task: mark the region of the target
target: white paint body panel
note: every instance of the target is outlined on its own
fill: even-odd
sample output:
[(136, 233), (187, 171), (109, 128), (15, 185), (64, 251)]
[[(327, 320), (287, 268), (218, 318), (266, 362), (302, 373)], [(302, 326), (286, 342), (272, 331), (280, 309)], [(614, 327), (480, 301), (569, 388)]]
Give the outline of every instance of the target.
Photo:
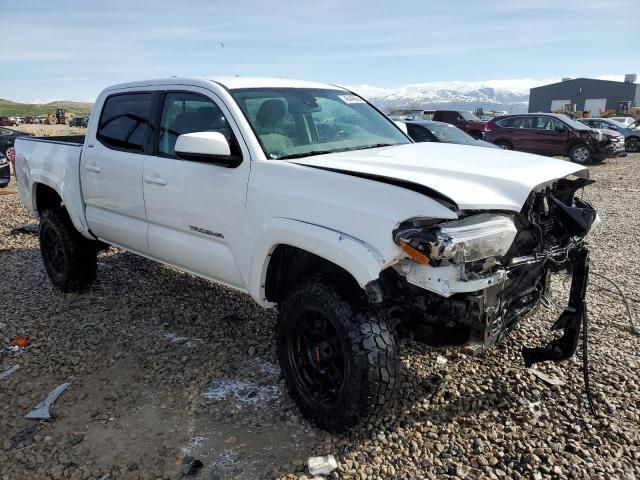
[[(405, 255), (393, 241), (391, 232), (399, 223), (415, 216), (454, 220), (458, 215), (435, 199), (412, 190), (352, 174), (384, 177), (425, 186), (453, 200), (460, 209), (491, 209), (519, 211), (532, 188), (584, 169), (574, 164), (523, 153), (436, 143), (413, 144), (310, 157), (293, 161), (267, 160), (253, 131), (226, 88), (257, 87), (290, 87), (339, 88), (322, 84), (276, 79), (229, 78), (177, 78), (131, 83), (108, 88), (99, 95), (89, 123), (85, 148), (39, 140), (16, 140), (19, 193), (23, 202), (37, 215), (33, 191), (40, 182), (59, 192), (77, 229), (90, 238), (92, 233), (102, 240), (209, 279), (249, 292), (258, 303), (270, 307), (264, 296), (264, 280), (271, 253), (280, 244), (295, 246), (316, 254), (346, 269), (362, 287), (377, 278), (382, 270), (396, 263)], [(94, 139), (104, 99), (112, 93), (163, 89), (191, 91), (208, 96), (222, 108), (240, 144), (244, 162), (237, 168), (224, 168), (213, 164), (126, 153), (108, 149)]]
[(455, 202), (460, 209), (486, 209), (520, 211), (527, 197), (533, 188), (554, 179), (584, 170), (584, 167), (561, 160), (513, 151), (490, 149), (480, 149), (474, 146), (426, 142), (414, 144), (339, 153), (305, 158), (292, 161), (299, 164), (403, 180), (430, 188), (446, 196)]

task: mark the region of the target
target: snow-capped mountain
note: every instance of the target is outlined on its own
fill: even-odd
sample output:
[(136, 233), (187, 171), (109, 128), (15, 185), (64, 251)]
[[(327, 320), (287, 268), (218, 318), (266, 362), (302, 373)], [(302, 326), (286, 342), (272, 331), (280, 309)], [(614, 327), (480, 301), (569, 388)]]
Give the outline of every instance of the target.
[(519, 113), (527, 111), (530, 88), (555, 82), (559, 79), (534, 80), (530, 79), (518, 79), (514, 80), (494, 80), (474, 82), (462, 82), (458, 81), (444, 82), (435, 82), (406, 85), (394, 88), (380, 88), (367, 85), (360, 85), (349, 87), (354, 91), (367, 98), (380, 108), (386, 111), (397, 108), (450, 109), (473, 110), (480, 107), (485, 110), (500, 111)]

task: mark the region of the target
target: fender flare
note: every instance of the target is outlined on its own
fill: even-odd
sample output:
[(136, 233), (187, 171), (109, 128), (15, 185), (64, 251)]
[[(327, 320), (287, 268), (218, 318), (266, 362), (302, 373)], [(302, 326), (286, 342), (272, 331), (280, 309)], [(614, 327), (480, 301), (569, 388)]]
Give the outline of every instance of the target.
[(38, 185), (46, 186), (56, 192), (61, 199), (74, 227), (80, 234), (89, 239), (95, 240), (95, 237), (90, 234), (88, 226), (83, 216), (74, 207), (74, 203), (68, 200), (62, 192), (60, 188), (55, 185), (55, 182), (48, 182), (49, 178), (47, 176), (35, 175), (32, 174), (30, 179), (31, 181), (30, 196), (31, 196), (29, 205), (34, 216), (39, 217), (39, 214), (37, 210), (37, 198), (36, 193)]
[(299, 248), (319, 256), (337, 265), (347, 271), (363, 289), (371, 281), (378, 279), (385, 263), (381, 254), (373, 247), (347, 234), (321, 226), (294, 219), (282, 218), (276, 218), (266, 224), (258, 242), (254, 248), (251, 263), (249, 293), (259, 304), (267, 308), (274, 305), (265, 298), (265, 280), (272, 254), (278, 245), (287, 245)]

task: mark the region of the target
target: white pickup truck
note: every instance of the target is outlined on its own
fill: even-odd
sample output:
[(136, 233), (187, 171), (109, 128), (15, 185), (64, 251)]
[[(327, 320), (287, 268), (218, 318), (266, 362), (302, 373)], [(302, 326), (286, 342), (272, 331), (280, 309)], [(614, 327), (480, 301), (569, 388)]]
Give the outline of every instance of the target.
[(40, 245), (45, 268), (54, 285), (64, 291), (85, 289), (96, 277), (98, 247), (107, 243), (248, 293), (260, 306), (278, 308), (277, 343), (280, 365), (290, 393), (306, 416), (328, 430), (345, 430), (380, 413), (392, 400), (400, 382), (398, 338), (405, 335), (432, 345), (465, 345), (479, 352), (499, 340), (524, 316), (546, 300), (549, 274), (563, 270), (573, 272), (570, 304), (554, 326), (565, 333), (544, 347), (523, 349), (525, 364), (569, 358), (574, 352), (584, 315), (588, 264), (587, 234), (597, 222), (596, 212), (574, 194), (590, 182), (587, 169), (572, 163), (515, 152), (446, 144), (413, 143), (394, 122), (353, 92), (332, 85), (279, 79), (229, 78), (176, 78), (129, 83), (108, 88), (98, 96), (85, 137), (17, 138), (17, 182), (21, 200), (40, 220)]

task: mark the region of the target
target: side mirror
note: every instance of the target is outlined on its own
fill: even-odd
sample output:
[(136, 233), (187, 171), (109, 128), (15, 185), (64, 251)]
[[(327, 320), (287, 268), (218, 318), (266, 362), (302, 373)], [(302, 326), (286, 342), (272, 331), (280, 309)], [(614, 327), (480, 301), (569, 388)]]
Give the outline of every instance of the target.
[(241, 156), (231, 155), (231, 151), (229, 143), (224, 135), (218, 132), (196, 132), (180, 135), (177, 140), (175, 146), (176, 155), (181, 159), (211, 163), (226, 167), (233, 168), (238, 166), (243, 161)]

